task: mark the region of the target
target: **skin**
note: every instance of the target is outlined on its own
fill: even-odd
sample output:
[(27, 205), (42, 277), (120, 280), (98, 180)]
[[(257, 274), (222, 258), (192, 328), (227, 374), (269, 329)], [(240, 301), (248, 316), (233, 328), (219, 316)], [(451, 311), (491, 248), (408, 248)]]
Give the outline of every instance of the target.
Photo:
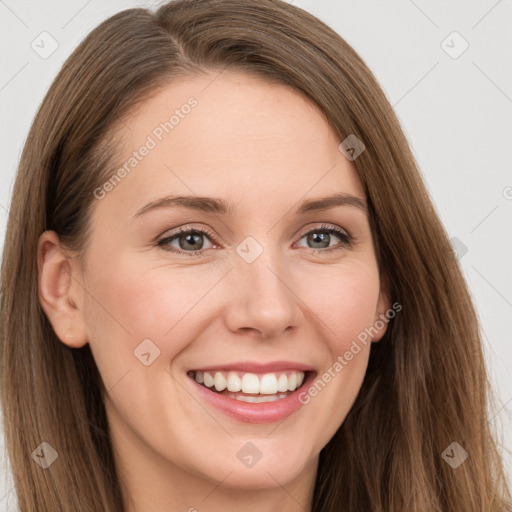
[[(199, 103), (104, 199), (94, 201), (92, 236), (83, 267), (62, 248), (55, 232), (44, 232), (39, 243), (40, 301), (60, 340), (73, 348), (89, 343), (107, 391), (105, 402), (114, 451), (129, 512), (181, 510), (238, 511), (242, 503), (244, 511), (310, 511), (319, 453), (342, 424), (357, 395), (365, 375), (371, 342), (366, 345), (309, 403), (283, 421), (266, 424), (242, 423), (207, 405), (195, 391), (186, 370), (230, 362), (290, 360), (312, 365), (322, 376), (361, 333), (391, 307), (385, 279), (380, 279), (367, 215), (361, 210), (347, 205), (296, 216), (295, 210), (301, 201), (342, 192), (367, 200), (353, 164), (337, 148), (341, 141), (312, 102), (286, 86), (265, 83), (248, 75), (224, 72), (221, 76), (205, 75), (168, 86), (149, 99), (117, 128), (124, 145), (118, 149), (120, 166), (145, 142), (147, 135), (193, 95)], [(219, 197), (234, 203), (234, 215), (224, 215), (178, 208), (161, 208), (132, 219), (140, 207), (167, 194)], [(171, 253), (156, 243), (180, 227), (210, 229), (216, 239), (203, 235), (192, 249), (182, 235), (182, 254)], [(347, 247), (335, 234), (322, 245), (306, 234), (320, 231), (322, 223), (349, 232), (356, 242)], [(249, 265), (235, 249), (249, 235), (261, 245), (263, 253)], [(161, 354), (147, 367), (133, 353), (143, 339), (151, 339)], [(253, 467), (247, 468), (236, 455), (249, 440), (263, 455)], [(386, 322), (370, 341), (379, 342), (387, 327)], [(188, 256), (201, 243), (204, 256)], [(180, 251), (178, 236), (167, 244)]]

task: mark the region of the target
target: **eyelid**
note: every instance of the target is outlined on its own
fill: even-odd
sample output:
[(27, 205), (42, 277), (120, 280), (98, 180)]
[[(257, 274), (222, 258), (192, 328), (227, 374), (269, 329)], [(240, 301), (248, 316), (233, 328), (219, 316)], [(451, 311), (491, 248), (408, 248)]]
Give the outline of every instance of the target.
[[(157, 242), (159, 245), (164, 242), (181, 234), (185, 233), (196, 232), (207, 235), (211, 239), (214, 244), (220, 245), (217, 241), (217, 236), (212, 231), (207, 228), (203, 226), (199, 227), (191, 225), (185, 225), (180, 227), (173, 230), (167, 234), (161, 235), (157, 237)], [(194, 251), (186, 251), (191, 253)]]
[(308, 226), (298, 232), (298, 237), (301, 238), (310, 232), (315, 230), (319, 230), (318, 231), (331, 229), (335, 231), (339, 231), (345, 234), (349, 239), (353, 238), (351, 234), (345, 229), (338, 226), (334, 224), (324, 223), (320, 223), (320, 225)]

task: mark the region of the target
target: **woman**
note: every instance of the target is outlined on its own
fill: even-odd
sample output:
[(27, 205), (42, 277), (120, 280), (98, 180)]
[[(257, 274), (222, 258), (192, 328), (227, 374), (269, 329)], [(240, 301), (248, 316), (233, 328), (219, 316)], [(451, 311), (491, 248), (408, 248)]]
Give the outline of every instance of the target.
[(72, 54), (50, 88), (29, 133), (16, 178), (2, 269), (1, 388), (5, 435), (21, 511), (258, 510), (305, 511), (512, 511), (501, 460), (486, 417), (489, 390), (475, 311), (445, 231), (434, 210), (396, 116), (367, 66), (337, 33), (301, 9), (277, 0), (177, 0), (160, 7), (155, 14), (143, 9), (126, 10), (101, 23)]

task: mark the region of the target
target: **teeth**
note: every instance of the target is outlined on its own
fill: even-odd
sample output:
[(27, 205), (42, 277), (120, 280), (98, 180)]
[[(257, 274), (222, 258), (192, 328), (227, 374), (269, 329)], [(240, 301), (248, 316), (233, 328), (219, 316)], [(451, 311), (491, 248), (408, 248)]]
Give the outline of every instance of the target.
[(244, 393), (259, 394), (259, 380), (256, 374), (247, 373), (242, 376), (242, 392)]
[(207, 387), (212, 387), (214, 384), (214, 380), (211, 374), (207, 372), (204, 372), (204, 385)]
[(297, 387), (297, 376), (295, 372), (288, 377), (288, 390), (291, 391), (295, 390)]
[[(236, 373), (232, 371), (228, 373), (227, 386), (228, 391), (233, 392), (238, 392), (242, 390), (242, 382), (240, 378)], [(202, 372), (197, 372), (200, 373)]]
[(259, 394), (274, 394), (278, 391), (276, 375), (272, 373), (264, 375), (259, 383)]
[(225, 378), (224, 377), (221, 372), (216, 372), (214, 378), (214, 385), (217, 391), (222, 391), (227, 387), (227, 383)]
[(277, 384), (277, 390), (280, 392), (284, 392), (288, 391), (288, 378), (285, 374), (281, 374), (279, 377)]
[[(278, 393), (285, 393), (289, 391), (294, 391), (301, 386), (304, 380), (304, 372), (300, 371), (290, 371), (275, 373), (270, 373), (259, 375), (252, 373), (246, 373), (235, 371), (225, 372), (221, 371), (205, 372), (197, 371), (193, 373), (195, 379), (199, 384), (203, 384), (209, 388), (214, 387), (217, 392), (221, 392), (227, 389), (228, 392), (235, 393), (241, 392), (253, 395), (257, 394), (266, 395), (275, 395)], [(268, 400), (260, 400), (260, 396), (257, 401), (272, 401), (270, 396)], [(242, 400), (249, 401), (244, 399), (249, 397), (243, 397)]]
[(236, 394), (228, 394), (228, 396), (237, 400), (252, 403), (260, 403), (277, 401), (288, 396), (285, 392), (280, 394), (261, 396), (247, 396)]

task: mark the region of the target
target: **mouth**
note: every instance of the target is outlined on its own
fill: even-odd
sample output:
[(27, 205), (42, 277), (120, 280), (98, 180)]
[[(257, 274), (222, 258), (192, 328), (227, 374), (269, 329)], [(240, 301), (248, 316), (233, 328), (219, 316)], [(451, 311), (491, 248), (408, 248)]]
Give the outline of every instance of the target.
[(249, 423), (269, 423), (284, 420), (293, 413), (302, 409), (306, 402), (300, 399), (306, 388), (313, 384), (317, 372), (311, 367), (304, 365), (283, 362), (270, 365), (243, 363), (217, 368), (213, 367), (190, 370), (187, 373), (192, 392), (207, 404), (237, 421)]
[(206, 371), (196, 370), (188, 371), (188, 376), (201, 386), (217, 394), (233, 399), (249, 403), (260, 403), (273, 402), (284, 399), (291, 395), (300, 389), (308, 378), (310, 371), (290, 370), (275, 372), (259, 373), (245, 372), (238, 370), (225, 371), (221, 370)]

